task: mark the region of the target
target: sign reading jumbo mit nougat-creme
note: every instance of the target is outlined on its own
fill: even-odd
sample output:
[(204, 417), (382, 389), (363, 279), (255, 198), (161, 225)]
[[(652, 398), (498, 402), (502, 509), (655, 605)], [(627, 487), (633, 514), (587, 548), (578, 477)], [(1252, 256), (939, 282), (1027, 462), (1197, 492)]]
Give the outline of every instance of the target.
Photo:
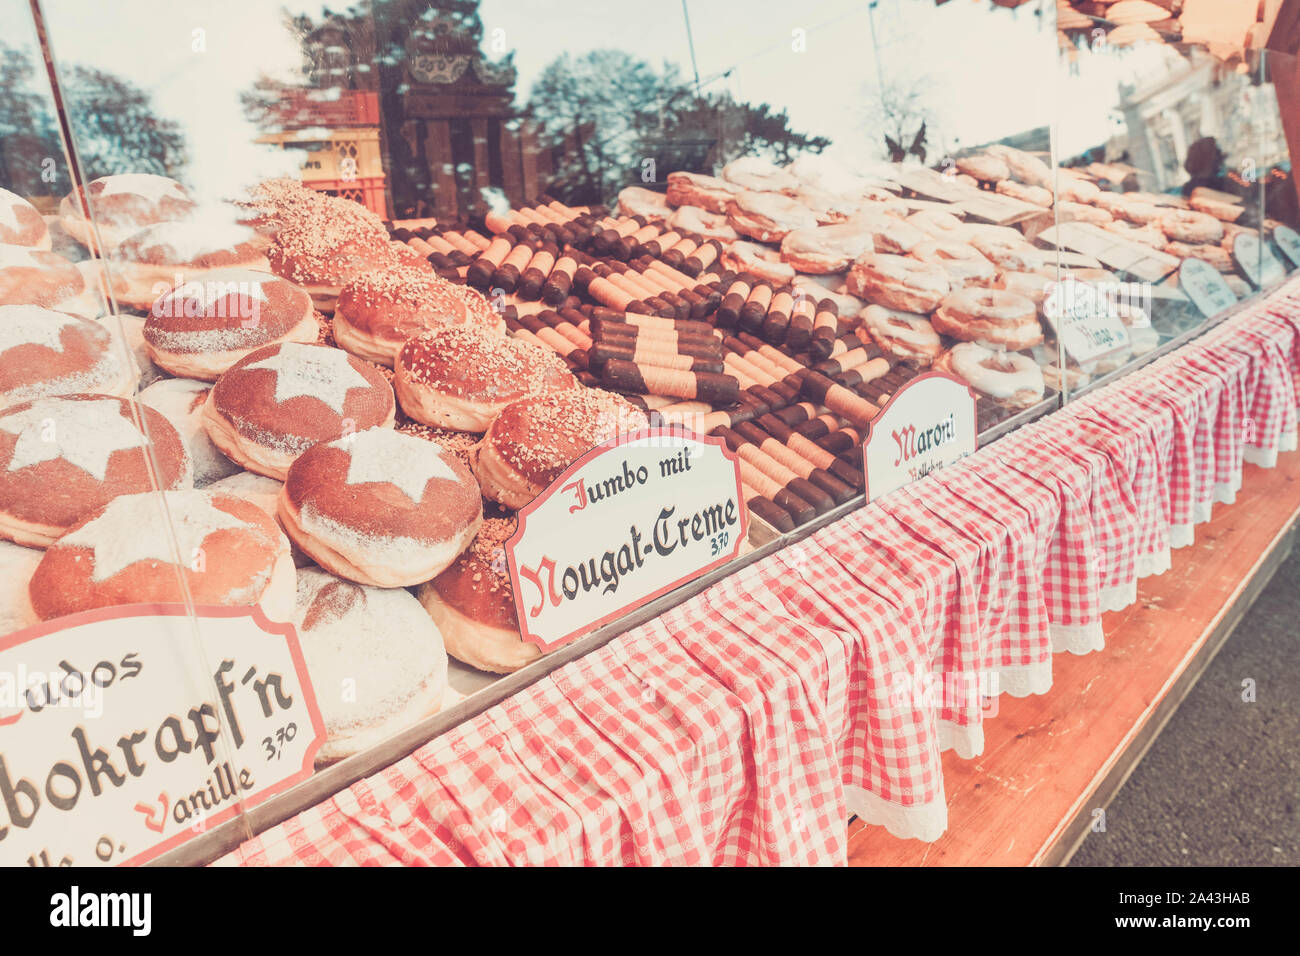
[(867, 501), (873, 500), (917, 480), (932, 471), (973, 453), (978, 445), (975, 395), (965, 383), (943, 373), (930, 372), (911, 380), (895, 394), (871, 423), (870, 432), (863, 446)]
[(0, 865), (87, 866), (144, 863), (309, 776), (325, 732), (293, 626), (268, 621), (258, 608), (200, 606), (192, 620), (180, 604), (115, 607), (85, 612), (17, 632), (0, 643)]
[(522, 638), (549, 651), (736, 557), (749, 528), (737, 458), (717, 439), (700, 437), (680, 427), (657, 427), (621, 435), (597, 447), (567, 469), (549, 488), (519, 512), (517, 531), (505, 545)]

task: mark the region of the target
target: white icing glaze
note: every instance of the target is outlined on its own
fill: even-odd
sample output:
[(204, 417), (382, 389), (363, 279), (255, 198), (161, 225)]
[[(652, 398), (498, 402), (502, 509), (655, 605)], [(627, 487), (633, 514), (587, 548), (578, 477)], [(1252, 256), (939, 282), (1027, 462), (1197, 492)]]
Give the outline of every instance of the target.
[(119, 194), (130, 194), (140, 196), (151, 202), (156, 203), (169, 196), (182, 200), (188, 200), (188, 197), (179, 183), (167, 177), (150, 174), (118, 174), (108, 176), (96, 181), (103, 184), (98, 196), (103, 197)]
[(427, 483), (434, 478), (457, 481), (458, 477), (443, 457), (445, 451), (441, 445), (403, 434), (388, 428), (374, 427), (330, 443), (330, 447), (346, 449), (350, 456), (346, 484), (353, 485), (371, 482), (387, 482), (393, 484), (417, 505), (423, 498)]
[(370, 388), (372, 384), (349, 363), (349, 354), (341, 350), (294, 343), (287, 343), (280, 346), (277, 354), (245, 366), (245, 370), (270, 369), (276, 373), (275, 402), (282, 403), (298, 396), (317, 398), (338, 414), (342, 416), (347, 392), (353, 388)]
[(120, 403), (116, 400), (76, 401), (54, 397), (34, 401), (26, 410), (0, 416), (0, 431), (19, 436), (6, 471), (17, 471), (43, 462), (62, 458), (101, 481), (105, 479), (109, 459), (114, 452), (146, 446), (146, 438), (131, 420), (122, 416)]
[(240, 471), (240, 466), (229, 459), (213, 444), (202, 424), (203, 401), (211, 387), (210, 383), (189, 379), (161, 379), (138, 393), (137, 400), (157, 411), (174, 426), (189, 450), (194, 469), (195, 485), (202, 486)]
[[(953, 370), (978, 390), (994, 398), (1009, 398), (1018, 392), (1027, 390), (1042, 394), (1044, 383), (1041, 369), (1031, 358), (1014, 352), (998, 353), (975, 343), (960, 343), (951, 350), (951, 362)], [(1012, 366), (1011, 372), (991, 369), (981, 363), (995, 357), (1001, 362)]]

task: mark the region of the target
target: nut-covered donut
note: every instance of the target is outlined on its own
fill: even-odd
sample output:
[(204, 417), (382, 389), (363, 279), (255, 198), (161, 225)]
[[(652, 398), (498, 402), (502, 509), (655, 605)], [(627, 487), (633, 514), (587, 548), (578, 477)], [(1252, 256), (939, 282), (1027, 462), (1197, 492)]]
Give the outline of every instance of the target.
[(319, 329), (310, 297), (304, 290), (268, 272), (230, 268), (193, 278), (154, 301), (142, 329), (146, 348), (152, 362), (174, 375), (212, 382), (247, 354), (267, 345), (285, 342), (311, 343), (317, 340)]
[(282, 226), (267, 252), (271, 271), (305, 288), (320, 311), (331, 315), (343, 286), (356, 277), (371, 271), (407, 267), (432, 272), (430, 264), (405, 243), (392, 242), (363, 223), (331, 214), (306, 222)]
[(278, 502), (278, 517), (293, 541), (324, 568), (350, 580), (379, 587), (404, 587), (428, 581), (448, 566), (473, 538), (482, 520), (482, 503), (477, 482), (467, 466), (439, 445), (385, 428), (372, 428), (334, 441), (315, 445), (296, 460), (290, 468)]
[(43, 621), (96, 608), (130, 604), (179, 603), (186, 601), (180, 583), (183, 577), (189, 595), (196, 605), (260, 605), (271, 621), (290, 621), (296, 577), (287, 540), (275, 522), (256, 507), (232, 495), (190, 490), (128, 494), (116, 497), (49, 546), (28, 585), (33, 607)]
[[(0, 410), (0, 536), (30, 546), (45, 547), (89, 514), (120, 495), (149, 491), (157, 487), (168, 490), (189, 488), (192, 483), (191, 461), (181, 437), (162, 415), (152, 409), (121, 398), (95, 394), (45, 397)], [(150, 451), (158, 469), (156, 476), (150, 461)]]
[(745, 190), (763, 192), (797, 188), (800, 182), (792, 173), (758, 157), (746, 156), (735, 160), (723, 167), (721, 174), (723, 179)]
[(1166, 210), (1159, 220), (1159, 226), (1170, 240), (1183, 243), (1218, 243), (1222, 239), (1224, 230), (1221, 221), (1205, 213), (1188, 210)]
[(779, 242), (791, 230), (817, 227), (818, 223), (817, 216), (801, 203), (784, 195), (743, 190), (734, 197), (728, 207), (728, 222), (739, 234), (767, 243)]
[(620, 190), (618, 197), (618, 211), (623, 216), (642, 216), (648, 221), (662, 221), (672, 212), (664, 194), (636, 186), (630, 186)]
[(212, 441), (226, 456), (252, 471), (282, 480), (293, 461), (313, 445), (375, 426), (391, 427), (395, 420), (395, 400), (391, 386), (378, 368), (338, 349), (316, 344), (285, 343), (266, 346), (247, 355), (217, 380), (204, 407), (204, 425)]
[(940, 338), (929, 320), (924, 316), (887, 308), (877, 305), (869, 305), (861, 313), (862, 324), (874, 342), (886, 353), (904, 362), (918, 366), (929, 366), (943, 350)]
[(26, 246), (12, 245), (0, 245), (0, 305), (35, 305), (47, 308), (55, 308), (86, 293), (86, 283), (83, 273), (75, 264), (54, 253)]
[(110, 268), (123, 285), (117, 292), (118, 301), (135, 308), (148, 309), (161, 296), (185, 282), (201, 281), (217, 270), (236, 269), (267, 272), (268, 268), (262, 242), (254, 230), (217, 216), (202, 216), (147, 227), (124, 239), (116, 248)]
[(1038, 186), (1029, 185), (1012, 180), (1003, 180), (996, 183), (995, 190), (999, 194), (1004, 195), (1017, 200), (1050, 209), (1054, 202), (1054, 197), (1051, 190)]
[(634, 431), (648, 425), (645, 414), (617, 395), (597, 389), (583, 388), (555, 392), (528, 398), (506, 407), (495, 419), (472, 455), (472, 466), (484, 496), (512, 508), (523, 507), (540, 493), (573, 462), (592, 448), (621, 433)]
[[(440, 710), (447, 687), (447, 656), (438, 627), (413, 596), (404, 589), (384, 589), (355, 584), (315, 568), (303, 568), (297, 574), (297, 600), (293, 618), (306, 666), (315, 687), (327, 738), (314, 758), (317, 765), (326, 765), (381, 744), (397, 732)], [(340, 692), (345, 686), (355, 692)]]
[(935, 360), (934, 369), (953, 373), (999, 405), (1015, 409), (1029, 408), (1043, 399), (1045, 385), (1041, 368), (1030, 358), (1015, 352), (995, 351), (973, 342), (961, 342)]
[(442, 634), (448, 653), (457, 660), (483, 671), (502, 674), (516, 671), (541, 656), (540, 647), (521, 639), (504, 544), (515, 532), (514, 518), (491, 518), (486, 520), (472, 543), (446, 570), (419, 588), (417, 597)]
[(915, 259), (939, 265), (947, 270), (955, 287), (971, 285), (990, 286), (997, 276), (997, 268), (977, 249), (968, 243), (954, 240), (928, 240), (915, 246), (910, 253)]
[(1029, 348), (1042, 341), (1043, 335), (1034, 303), (1026, 297), (1005, 290), (967, 288), (955, 291), (945, 299), (932, 318), (933, 327), (942, 334), (968, 342), (978, 342), (1017, 350)]
[(6, 189), (0, 188), (0, 244), (16, 245), (45, 250), (51, 249), (51, 238), (48, 226), (38, 210), (24, 198)]
[(504, 407), (528, 396), (577, 387), (578, 383), (561, 358), (550, 349), (467, 325), (424, 332), (408, 340), (398, 356), (394, 386), (402, 411), (418, 422), (468, 432), (484, 432)]
[(972, 155), (955, 159), (956, 166), (959, 171), (982, 182), (994, 183), (1007, 179), (1011, 176), (1011, 172), (1006, 162), (999, 157), (987, 154)]
[(938, 306), (949, 293), (952, 283), (950, 273), (940, 265), (902, 256), (874, 253), (860, 257), (849, 270), (846, 281), (848, 292), (876, 304), (912, 313), (929, 313)]
[[(116, 174), (94, 180), (82, 190), (75, 190), (62, 200), (59, 207), (60, 224), (66, 232), (92, 251), (96, 249), (96, 235), (103, 244), (103, 252), (110, 252), (125, 239), (139, 230), (154, 224), (186, 218), (196, 209), (196, 203), (181, 184), (171, 178), (150, 174)], [(90, 220), (86, 217), (89, 204)]]
[(200, 488), (242, 471), (241, 467), (226, 457), (210, 440), (203, 425), (203, 408), (211, 387), (209, 383), (192, 379), (161, 379), (139, 392), (138, 401), (158, 412), (172, 424), (185, 443), (192, 461), (195, 486)]
[(780, 249), (782, 258), (800, 272), (812, 274), (826, 274), (843, 271), (860, 256), (875, 251), (870, 231), (859, 222), (849, 221), (844, 223), (792, 230), (783, 238)]
[(129, 354), (115, 342), (109, 329), (95, 321), (29, 305), (0, 306), (0, 408), (46, 396), (87, 392), (126, 397), (134, 393), (137, 377)]
[(715, 177), (684, 172), (673, 172), (668, 174), (666, 198), (668, 205), (677, 207), (692, 206), (716, 214), (725, 214), (728, 204), (739, 188), (726, 180)]
[(469, 325), (489, 332), (500, 338), (507, 331), (504, 319), (477, 290), (445, 280), (430, 272), (405, 269), (390, 269), (365, 273), (351, 280), (342, 288), (334, 313), (332, 331), (338, 346), (366, 360), (391, 367), (407, 339), (422, 331), (452, 326)]

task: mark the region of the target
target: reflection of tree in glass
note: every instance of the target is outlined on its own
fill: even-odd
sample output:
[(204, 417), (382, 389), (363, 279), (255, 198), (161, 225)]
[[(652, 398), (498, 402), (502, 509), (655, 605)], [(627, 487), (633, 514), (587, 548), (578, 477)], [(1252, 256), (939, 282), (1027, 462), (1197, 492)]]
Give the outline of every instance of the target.
[(880, 145), (880, 157), (899, 161), (909, 153), (924, 163), (927, 153), (933, 158), (942, 154), (942, 139), (935, 133), (940, 119), (933, 104), (932, 94), (938, 87), (931, 77), (894, 74), (885, 80), (883, 90), (872, 83), (864, 92), (863, 124), (868, 131), (868, 139)]
[[(28, 196), (64, 194), (70, 189), (63, 152), (48, 91), (43, 95), (37, 92), (33, 62), (27, 52), (0, 44), (0, 134), (0, 184), (21, 195)], [(52, 158), (57, 180), (53, 183), (47, 182), (41, 175), (52, 166), (44, 161)]]

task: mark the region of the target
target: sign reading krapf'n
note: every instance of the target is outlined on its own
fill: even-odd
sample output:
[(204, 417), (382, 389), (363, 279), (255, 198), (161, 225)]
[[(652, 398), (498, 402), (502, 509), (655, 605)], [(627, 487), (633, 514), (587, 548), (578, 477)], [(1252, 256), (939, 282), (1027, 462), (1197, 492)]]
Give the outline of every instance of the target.
[(519, 513), (517, 530), (505, 547), (522, 638), (549, 651), (736, 557), (749, 527), (737, 458), (719, 439), (703, 438), (679, 427), (658, 427), (623, 435), (595, 448), (569, 468)]
[(0, 642), (0, 864), (41, 866), (134, 864), (151, 860), (308, 776), (325, 733), (293, 626), (269, 622), (257, 608), (198, 606), (194, 620), (180, 604), (115, 607), (84, 612), (19, 631)]
[(867, 500), (873, 500), (921, 478), (928, 473), (974, 452), (977, 446), (976, 396), (964, 382), (940, 372), (930, 372), (917, 377), (898, 390), (873, 421), (863, 448)]

